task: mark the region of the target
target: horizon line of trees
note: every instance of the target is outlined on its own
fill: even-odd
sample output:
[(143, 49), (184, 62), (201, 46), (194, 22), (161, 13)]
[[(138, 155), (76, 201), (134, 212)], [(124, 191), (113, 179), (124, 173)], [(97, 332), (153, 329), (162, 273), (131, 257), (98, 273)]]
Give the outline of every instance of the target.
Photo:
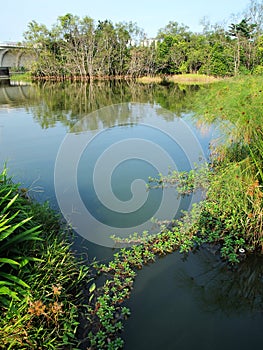
[(30, 71), (36, 77), (46, 77), (90, 79), (98, 77), (109, 77), (126, 76), (133, 77), (190, 73), (197, 73), (218, 76), (232, 76), (240, 74), (263, 74), (263, 1), (251, 0), (247, 10), (238, 21), (231, 23), (226, 29), (221, 25), (212, 25), (208, 22), (203, 21), (203, 33), (192, 33), (188, 27), (175, 21), (171, 21), (163, 28), (159, 30), (155, 41), (145, 45), (145, 32), (132, 22), (122, 22), (114, 24), (109, 20), (95, 22), (95, 20), (87, 16), (81, 18), (70, 13), (59, 17), (50, 30), (44, 24), (39, 24), (35, 21), (30, 22), (24, 36), (27, 45), (34, 53), (36, 60)]

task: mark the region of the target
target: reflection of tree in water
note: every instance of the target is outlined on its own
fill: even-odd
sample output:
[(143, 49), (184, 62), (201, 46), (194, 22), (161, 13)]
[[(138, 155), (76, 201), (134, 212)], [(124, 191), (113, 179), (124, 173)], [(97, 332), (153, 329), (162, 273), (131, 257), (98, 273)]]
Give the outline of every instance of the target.
[[(46, 128), (54, 126), (58, 121), (71, 129), (74, 124), (88, 114), (103, 107), (127, 102), (131, 102), (157, 104), (173, 112), (179, 116), (188, 109), (189, 101), (191, 96), (198, 88), (194, 86), (187, 86), (183, 87), (176, 84), (171, 84), (167, 86), (163, 86), (158, 84), (149, 85), (145, 85), (132, 82), (120, 81), (101, 81), (92, 83), (47, 83), (36, 85), (37, 93), (39, 97), (40, 103), (32, 108), (33, 115), (42, 128)], [(135, 117), (132, 121), (129, 114), (121, 113), (110, 117), (101, 113), (94, 113), (89, 121), (85, 120), (84, 130), (97, 130), (100, 123), (104, 127), (108, 127), (115, 124), (136, 123), (137, 121)], [(167, 114), (167, 118), (171, 118), (171, 114)]]
[(247, 312), (263, 312), (263, 256), (248, 256), (245, 260), (240, 262), (237, 266), (231, 267), (223, 262), (216, 256), (212, 250), (206, 249), (199, 249), (192, 257), (198, 270), (195, 273), (184, 270), (180, 270), (180, 275), (176, 276), (182, 288), (191, 289), (197, 295), (196, 299), (202, 304), (202, 308), (208, 312), (221, 311), (229, 315)]

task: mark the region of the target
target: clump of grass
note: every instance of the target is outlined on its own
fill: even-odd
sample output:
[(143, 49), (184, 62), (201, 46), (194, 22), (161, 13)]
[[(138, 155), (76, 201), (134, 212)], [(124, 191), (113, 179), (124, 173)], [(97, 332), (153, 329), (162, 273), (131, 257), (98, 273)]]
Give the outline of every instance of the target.
[(0, 288), (6, 287), (0, 295), (0, 308), (1, 312), (0, 329), (1, 348), (6, 349), (69, 349), (77, 348), (79, 342), (77, 334), (81, 318), (86, 309), (84, 305), (90, 294), (87, 287), (91, 280), (90, 270), (83, 262), (77, 260), (70, 248), (69, 235), (62, 227), (59, 217), (50, 208), (47, 203), (43, 205), (30, 201), (25, 189), (20, 189), (18, 185), (13, 183), (4, 169), (0, 178), (0, 197), (1, 209), (0, 220), (4, 222), (0, 232), (2, 239), (0, 243), (1, 273), (4, 267), (5, 271), (1, 276)]
[(0, 265), (1, 269), (0, 276), (0, 305), (8, 306), (12, 300), (19, 300), (28, 294), (29, 286), (24, 279), (20, 278), (19, 273), (20, 269), (25, 266), (31, 261), (35, 260), (34, 256), (27, 252), (26, 247), (34, 241), (36, 240), (40, 240), (40, 226), (33, 223), (32, 218), (27, 212), (28, 204), (27, 202), (25, 206), (23, 197), (19, 194), (19, 190), (18, 186), (13, 184), (9, 178), (8, 180), (6, 169), (4, 169), (0, 175), (0, 260)]
[(154, 83), (159, 84), (164, 82), (171, 83), (175, 83), (189, 85), (195, 85), (206, 84), (220, 81), (221, 79), (210, 76), (199, 74), (177, 74), (179, 75), (154, 76), (146, 76), (137, 78), (136, 81), (140, 83), (147, 84), (152, 84)]
[(175, 83), (188, 84), (198, 84), (198, 85), (202, 84), (206, 84), (220, 81), (222, 79), (211, 76), (200, 74), (183, 74), (179, 75), (176, 75), (168, 76), (167, 80)]
[(142, 76), (144, 77), (140, 77), (135, 80), (139, 83), (146, 84), (158, 84), (162, 82), (163, 78), (160, 76)]

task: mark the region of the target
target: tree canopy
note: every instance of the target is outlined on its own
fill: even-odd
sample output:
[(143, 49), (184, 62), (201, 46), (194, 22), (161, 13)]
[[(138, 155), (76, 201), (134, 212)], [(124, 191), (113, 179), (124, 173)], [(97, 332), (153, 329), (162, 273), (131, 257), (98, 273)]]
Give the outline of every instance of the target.
[(33, 75), (41, 77), (72, 77), (82, 79), (92, 79), (98, 77), (108, 77), (125, 76), (136, 77), (145, 75), (195, 73), (207, 74), (217, 76), (229, 76), (244, 73), (253, 73), (260, 74), (263, 70), (263, 29), (262, 25), (263, 3), (255, 0), (251, 0), (250, 5), (242, 17), (225, 28), (221, 25), (211, 25), (206, 22), (202, 33), (194, 33), (186, 26), (175, 21), (171, 21), (163, 28), (159, 30), (155, 39), (147, 39), (143, 29), (139, 28), (136, 23), (128, 22), (113, 23), (109, 19), (96, 21), (88, 16), (81, 18), (69, 13), (58, 17), (57, 21), (50, 30), (44, 24), (39, 24), (35, 21), (30, 22), (24, 35), (27, 45), (37, 54), (37, 60), (33, 70)]

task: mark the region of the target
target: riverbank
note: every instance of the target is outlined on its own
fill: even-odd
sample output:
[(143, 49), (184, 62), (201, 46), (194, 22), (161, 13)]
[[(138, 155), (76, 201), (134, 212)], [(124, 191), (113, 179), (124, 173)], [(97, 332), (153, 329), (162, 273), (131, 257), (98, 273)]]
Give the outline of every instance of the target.
[(168, 75), (144, 76), (136, 78), (132, 76), (117, 76), (111, 77), (107, 76), (99, 77), (95, 77), (91, 79), (88, 77), (84, 80), (80, 77), (51, 77), (34, 77), (30, 75), (32, 74), (28, 73), (15, 74), (11, 75), (11, 80), (17, 81), (21, 81), (30, 82), (33, 80), (38, 81), (53, 81), (57, 82), (64, 81), (73, 81), (71, 82), (81, 81), (79, 82), (87, 81), (87, 82), (111, 80), (129, 80), (144, 84), (152, 84), (173, 83), (190, 85), (194, 85), (207, 84), (217, 82), (222, 80), (225, 78), (219, 78), (202, 74), (188, 74)]

